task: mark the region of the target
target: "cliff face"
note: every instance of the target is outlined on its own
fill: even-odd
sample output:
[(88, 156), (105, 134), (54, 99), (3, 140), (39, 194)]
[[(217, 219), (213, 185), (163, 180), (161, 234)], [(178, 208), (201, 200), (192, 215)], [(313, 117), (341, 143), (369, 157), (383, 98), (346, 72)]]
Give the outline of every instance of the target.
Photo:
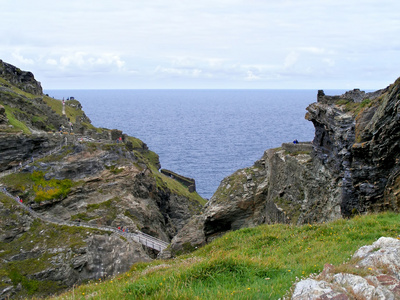
[[(159, 172), (160, 166), (158, 155), (148, 149), (143, 142), (120, 131), (94, 127), (83, 111), (79, 101), (73, 100), (63, 102), (43, 95), (39, 84), (29, 72), (24, 72), (0, 61), (0, 185), (13, 195), (18, 195), (33, 212), (23, 211), (15, 200), (0, 193), (0, 298), (11, 296), (24, 297), (35, 295), (48, 295), (84, 281), (101, 278), (129, 270), (133, 263), (151, 260), (158, 253), (133, 240), (96, 228), (107, 226), (114, 229), (119, 227), (128, 232), (140, 231), (168, 242), (186, 224), (190, 217), (199, 213), (205, 201), (195, 192), (191, 192), (176, 180)], [(79, 226), (68, 225), (72, 221), (78, 222)], [(56, 220), (51, 223), (45, 220)]]
[(23, 71), (16, 67), (10, 64), (4, 62), (0, 59), (0, 77), (6, 80), (11, 85), (6, 84), (6, 86), (10, 86), (10, 85), (15, 86), (28, 93), (39, 96), (43, 94), (42, 88), (40, 82), (36, 81), (33, 74), (31, 72)]
[(398, 189), (400, 170), (399, 160), (400, 156), (400, 80), (397, 80), (394, 84), (383, 90), (363, 95), (357, 104), (345, 94), (339, 100), (319, 94), (318, 102), (308, 106), (306, 118), (314, 123), (316, 134), (313, 142), (316, 156), (331, 171), (334, 178), (341, 187), (340, 203), (342, 215), (347, 217), (355, 213), (360, 213), (392, 209), (397, 211), (399, 207)]
[(178, 253), (206, 243), (212, 239), (230, 230), (276, 222), (298, 224), (327, 221), (362, 213), (387, 210), (399, 211), (400, 191), (400, 106), (400, 79), (387, 88), (370, 94), (357, 90), (350, 91), (340, 96), (326, 96), (321, 90), (318, 94), (318, 101), (307, 108), (306, 119), (312, 121), (315, 127), (315, 137), (312, 143), (283, 144), (281, 148), (267, 150), (261, 159), (251, 167), (236, 172), (222, 181), (218, 189), (203, 210), (203, 214), (193, 218), (173, 240), (172, 249)]
[(150, 257), (139, 244), (127, 242), (117, 235), (86, 228), (59, 226), (43, 222), (34, 218), (18, 207), (15, 201), (0, 194), (0, 214), (1, 218), (0, 235), (0, 252), (1, 256), (0, 265), (0, 298), (27, 296), (36, 295), (41, 296), (57, 292), (68, 287), (86, 280), (94, 279), (98, 280), (110, 275), (118, 274), (127, 270), (129, 266), (138, 261), (149, 261)]

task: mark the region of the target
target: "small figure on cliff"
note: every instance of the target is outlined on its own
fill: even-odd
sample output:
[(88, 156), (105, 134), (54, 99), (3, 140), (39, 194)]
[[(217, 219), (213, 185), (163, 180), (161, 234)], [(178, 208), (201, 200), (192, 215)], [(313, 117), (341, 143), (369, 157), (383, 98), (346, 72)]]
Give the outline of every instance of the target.
[(294, 144), (298, 144), (298, 140), (296, 138), (293, 142)]

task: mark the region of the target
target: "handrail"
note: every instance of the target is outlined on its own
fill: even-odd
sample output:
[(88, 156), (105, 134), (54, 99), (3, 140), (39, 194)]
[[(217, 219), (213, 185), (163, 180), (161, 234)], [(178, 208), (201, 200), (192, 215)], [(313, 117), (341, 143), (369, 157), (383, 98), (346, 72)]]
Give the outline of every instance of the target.
[(23, 204), (18, 196), (14, 196), (7, 191), (5, 187), (0, 189), (0, 191), (9, 197), (15, 200), (22, 208), (33, 216), (43, 221), (59, 225), (71, 226), (76, 227), (84, 227), (94, 229), (98, 229), (110, 232), (110, 231), (115, 233), (123, 237), (140, 243), (145, 246), (156, 250), (161, 252), (170, 244), (166, 242), (146, 234), (138, 230), (132, 233), (126, 232), (116, 228), (107, 226), (102, 226), (91, 224), (86, 224), (81, 222), (75, 221), (61, 221), (51, 218), (42, 216), (30, 208)]
[[(60, 225), (75, 226), (100, 229), (106, 231), (111, 231), (119, 235), (129, 239), (140, 243), (148, 247), (156, 250), (161, 251), (168, 247), (169, 243), (163, 241), (137, 230), (133, 233), (124, 232), (113, 227), (93, 225), (74, 221), (60, 221), (52, 218), (44, 217), (37, 213), (27, 206), (20, 202), (20, 198), (14, 196), (7, 191), (6, 188), (0, 189), (0, 190), (0, 191), (12, 198), (26, 211), (36, 218), (38, 218), (46, 222), (52, 223)], [(13, 173), (17, 172), (26, 166), (29, 165), (32, 160), (28, 160), (17, 167), (0, 173), (0, 178)], [(58, 152), (62, 150), (62, 144), (49, 151), (36, 157), (36, 159), (45, 157), (53, 154)], [(85, 136), (78, 135), (74, 135), (76, 144), (78, 140), (83, 138)]]

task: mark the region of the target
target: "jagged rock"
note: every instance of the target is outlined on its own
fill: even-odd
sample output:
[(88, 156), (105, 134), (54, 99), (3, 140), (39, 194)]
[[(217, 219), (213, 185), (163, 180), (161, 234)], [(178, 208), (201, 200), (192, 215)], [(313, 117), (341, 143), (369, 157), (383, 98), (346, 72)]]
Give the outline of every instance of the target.
[(203, 216), (199, 215), (201, 216), (196, 216), (192, 217), (187, 225), (181, 229), (171, 242), (171, 246), (170, 255), (172, 256), (178, 254), (182, 252), (190, 252), (193, 250), (206, 244), (206, 237), (204, 233), (204, 221)]
[[(15, 128), (0, 128), (0, 178), (8, 175), (11, 170), (35, 175), (17, 174), (1, 180), (11, 194), (22, 196), (26, 211), (21, 211), (18, 203), (0, 193), (0, 238), (2, 258), (0, 262), (1, 275), (0, 297), (25, 297), (27, 292), (26, 285), (15, 282), (15, 277), (38, 284), (42, 281), (48, 281), (54, 290), (38, 291), (35, 296), (45, 296), (84, 281), (115, 275), (128, 270), (134, 262), (148, 261), (156, 257), (157, 252), (140, 244), (129, 235), (109, 234), (121, 227), (121, 232), (135, 232), (140, 229), (142, 238), (148, 234), (168, 242), (186, 223), (190, 217), (200, 212), (204, 200), (195, 193), (191, 193), (158, 171), (161, 167), (157, 155), (149, 150), (146, 144), (117, 130), (92, 127), (89, 119), (81, 109), (81, 104), (75, 99), (65, 101), (65, 115), (60, 112), (62, 102), (42, 95), (40, 84), (35, 81), (31, 73), (22, 71), (0, 61), (0, 76), (6, 80), (0, 82), (0, 123), (8, 123), (4, 113), (7, 108)], [(58, 128), (64, 126), (64, 132), (58, 132)], [(36, 93), (37, 97), (25, 93)], [(77, 221), (75, 225), (70, 225), (73, 220)], [(25, 268), (28, 263), (31, 267)]]
[(16, 86), (22, 90), (28, 93), (35, 95), (42, 95), (43, 93), (42, 88), (40, 82), (36, 81), (33, 74), (31, 72), (23, 71), (16, 67), (10, 64), (4, 62), (0, 59), (0, 76), (8, 80), (12, 84)]
[[(299, 224), (328, 221), (361, 213), (400, 209), (400, 78), (388, 88), (371, 93), (354, 90), (339, 96), (328, 96), (322, 91), (318, 91), (318, 102), (311, 104), (307, 109), (306, 119), (314, 123), (315, 135), (312, 144), (283, 144), (281, 148), (267, 150), (261, 159), (251, 167), (236, 172), (223, 180), (217, 190), (203, 210), (203, 226), (194, 225), (203, 228), (206, 242), (231, 230), (254, 226), (265, 223), (290, 223)], [(173, 240), (172, 250), (179, 252), (183, 250), (182, 245), (186, 243), (193, 244), (188, 237), (180, 234)], [(190, 229), (184, 228), (182, 232), (190, 232)], [(185, 226), (194, 226), (191, 221)], [(194, 240), (201, 235), (195, 234)]]
[[(375, 100), (359, 112), (345, 109), (343, 105), (338, 105), (337, 102), (331, 103), (324, 101), (312, 104), (307, 108), (308, 112), (306, 118), (314, 123), (316, 132), (313, 144), (317, 158), (332, 172), (332, 178), (343, 186), (340, 197), (342, 216), (349, 216), (355, 213), (361, 213), (369, 211), (380, 211), (390, 209), (398, 209), (397, 201), (400, 197), (391, 193), (393, 187), (399, 179), (400, 119), (399, 115), (400, 107), (399, 101), (400, 81), (398, 80), (388, 88), (369, 94), (371, 100)], [(390, 193), (391, 197), (384, 197)]]
[[(383, 237), (371, 245), (362, 247), (353, 255), (353, 260), (357, 262), (356, 268), (361, 273), (368, 273), (365, 277), (358, 275), (343, 273), (334, 274), (334, 268), (329, 265), (325, 266), (324, 271), (314, 279), (309, 278), (301, 281), (296, 284), (291, 299), (295, 300), (330, 299), (400, 299), (400, 281), (398, 276), (400, 268), (400, 241), (396, 239)], [(361, 272), (361, 268), (367, 271)]]

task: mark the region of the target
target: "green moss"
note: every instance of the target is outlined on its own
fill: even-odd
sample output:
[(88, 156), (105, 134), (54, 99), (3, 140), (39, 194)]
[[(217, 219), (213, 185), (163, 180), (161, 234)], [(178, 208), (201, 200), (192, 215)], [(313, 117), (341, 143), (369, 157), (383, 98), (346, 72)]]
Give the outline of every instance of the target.
[(81, 182), (73, 182), (72, 180), (68, 179), (59, 180), (55, 179), (45, 180), (43, 172), (33, 172), (32, 174), (28, 173), (17, 173), (6, 176), (0, 179), (0, 183), (1, 182), (20, 193), (25, 193), (23, 197), (28, 197), (33, 196), (35, 202), (40, 202), (48, 200), (64, 198), (68, 195), (72, 187), (81, 184)]
[(370, 107), (376, 103), (379, 99), (372, 100), (368, 99), (365, 99), (361, 102), (355, 102), (351, 100), (343, 99), (341, 99), (335, 103), (337, 104), (335, 105), (344, 106), (345, 110), (346, 111), (351, 112), (355, 115), (357, 115), (363, 110), (368, 107)]
[(113, 206), (115, 201), (119, 202), (121, 198), (115, 197), (111, 199), (100, 203), (91, 204), (87, 205), (87, 211), (89, 212), (93, 212), (94, 210), (101, 209), (111, 209)]
[(107, 168), (111, 173), (115, 174), (119, 174), (120, 173), (124, 170), (123, 168), (119, 168), (114, 165), (110, 165), (112, 166), (106, 166), (106, 170)]
[(248, 169), (239, 170), (234, 173), (225, 179), (229, 181), (223, 185), (220, 185), (214, 195), (215, 199), (217, 199), (217, 203), (222, 203), (228, 201), (229, 201), (229, 196), (233, 193), (237, 193), (242, 190), (243, 190), (243, 186), (247, 181), (247, 172), (250, 172), (248, 167)]
[(77, 213), (79, 214), (72, 215), (71, 218), (72, 221), (78, 221), (76, 220), (87, 221), (85, 222), (92, 220), (96, 218), (96, 217), (92, 216), (94, 217), (87, 216), (89, 215), (86, 213)]
[(118, 209), (117, 204), (122, 200), (118, 197), (114, 197), (114, 198), (108, 200), (100, 203), (96, 203), (87, 205), (86, 210), (86, 218), (96, 219), (99, 218), (103, 218), (103, 221), (108, 225), (110, 225), (118, 215)]
[(21, 296), (26, 295), (30, 296), (35, 295), (46, 295), (54, 293), (66, 288), (66, 286), (59, 283), (60, 282), (46, 281), (42, 281), (30, 279), (17, 270), (12, 268), (9, 272), (8, 276), (12, 281), (13, 285), (16, 286), (20, 283), (23, 290), (18, 292)]
[(35, 191), (35, 197), (34, 201), (37, 202), (61, 198), (65, 198), (69, 193), (71, 188), (74, 184), (72, 180), (68, 179), (59, 180), (55, 179), (45, 180), (43, 172), (34, 172), (30, 175), (34, 183), (33, 188), (34, 193)]
[(66, 158), (65, 157), (73, 152), (73, 147), (75, 146), (69, 145), (68, 146), (64, 146), (60, 152), (50, 155), (40, 159), (36, 159), (35, 164), (40, 163), (55, 162), (59, 162)]

